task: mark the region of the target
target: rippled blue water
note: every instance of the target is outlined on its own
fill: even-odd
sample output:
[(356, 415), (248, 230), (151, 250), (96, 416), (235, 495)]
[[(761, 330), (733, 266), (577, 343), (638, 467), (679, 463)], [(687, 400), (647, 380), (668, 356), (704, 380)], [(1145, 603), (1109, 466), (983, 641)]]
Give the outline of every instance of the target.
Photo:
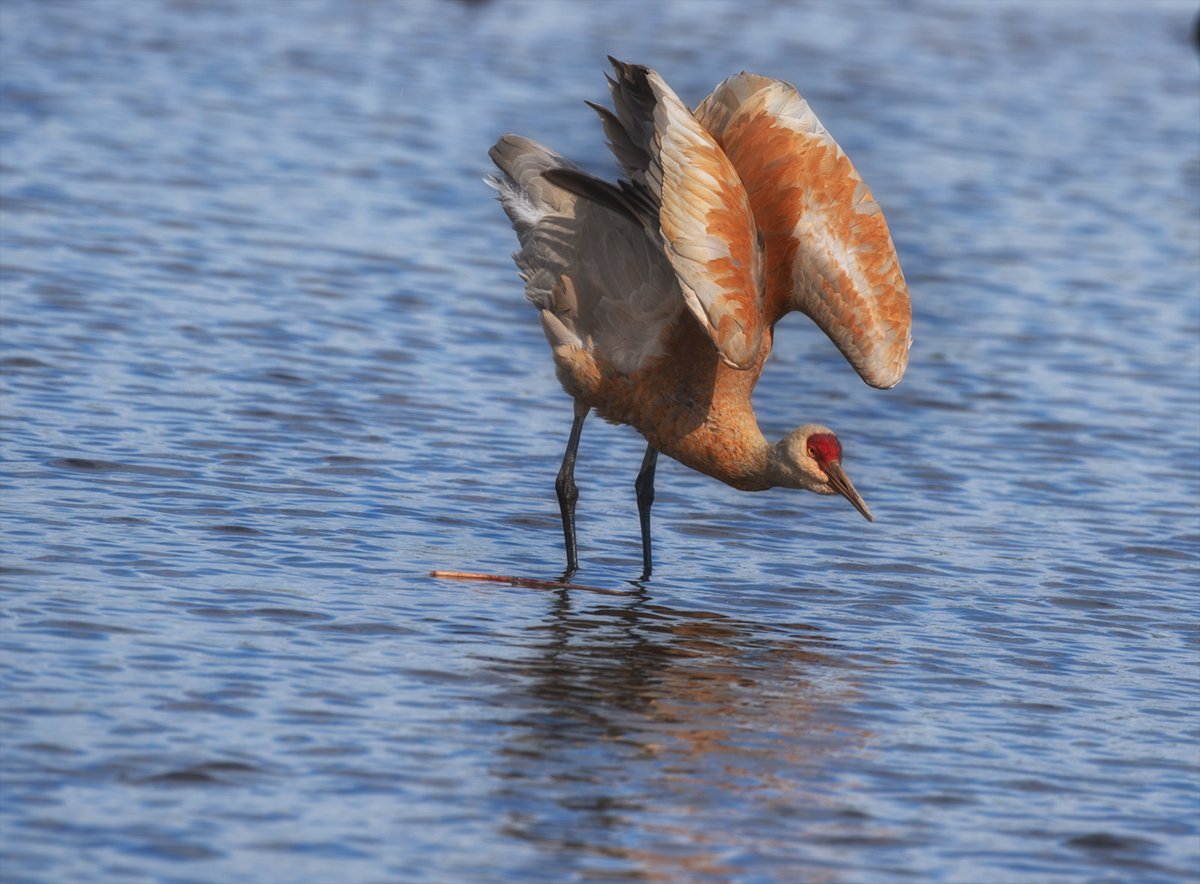
[[(33, 2), (0, 4), (3, 607), (0, 866), (5, 882), (128, 881), (1174, 881), (1200, 878), (1200, 113), (1192, 3), (643, 3)], [(794, 81), (854, 159), (886, 210), (914, 296), (916, 345), (907, 379), (891, 392), (868, 389), (805, 319), (786, 320), (755, 402), (770, 437), (809, 419), (835, 426), (877, 522), (868, 525), (844, 502), (784, 491), (746, 496), (664, 460), (659, 466), (655, 577), (642, 585), (632, 485), (642, 446), (630, 430), (588, 423), (578, 469), (583, 590), (555, 591), (430, 579), (434, 567), (553, 578), (563, 567), (553, 483), (571, 415), (508, 256), (516, 243), (482, 179), (496, 135), (522, 131), (603, 172), (612, 169), (586, 99), (604, 100), (605, 53), (655, 65), (688, 101), (743, 67)]]

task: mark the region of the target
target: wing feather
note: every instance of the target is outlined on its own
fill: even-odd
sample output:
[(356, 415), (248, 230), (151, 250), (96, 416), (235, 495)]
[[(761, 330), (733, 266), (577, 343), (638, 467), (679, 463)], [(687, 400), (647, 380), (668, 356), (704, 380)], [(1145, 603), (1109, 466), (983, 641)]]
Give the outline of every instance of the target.
[(728, 364), (743, 369), (754, 365), (759, 358), (764, 324), (762, 312), (763, 259), (750, 202), (736, 171), (721, 148), (653, 69), (625, 64), (610, 58), (616, 75), (610, 82), (615, 112), (599, 111), (614, 154), (633, 183), (645, 193), (656, 217), (650, 221), (679, 280), (685, 302)]
[(766, 243), (766, 321), (772, 324), (793, 308), (810, 316), (833, 341), (867, 383), (879, 387), (893, 387), (905, 372), (911, 340), (911, 305), (908, 291), (884, 216), (864, 181), (807, 103), (789, 83), (743, 72), (722, 82), (696, 110), (696, 119), (712, 134), (738, 172)]
[(528, 139), (506, 134), (489, 152), (501, 173), (490, 180), (518, 234), (522, 249), (513, 256), (526, 286), (526, 297), (541, 310), (543, 326), (567, 391), (576, 396), (595, 381), (594, 365), (600, 361), (618, 372), (631, 373), (664, 354), (663, 334), (684, 308), (676, 274), (663, 252), (659, 238), (647, 231), (631, 196), (624, 190), (588, 176), (559, 155)]

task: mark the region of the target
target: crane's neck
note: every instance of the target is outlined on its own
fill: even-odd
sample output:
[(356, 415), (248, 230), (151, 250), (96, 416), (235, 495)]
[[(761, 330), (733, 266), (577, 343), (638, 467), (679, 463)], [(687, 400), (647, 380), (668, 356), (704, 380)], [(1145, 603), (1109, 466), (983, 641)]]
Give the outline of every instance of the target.
[(747, 408), (744, 414), (713, 413), (705, 423), (686, 439), (679, 455), (672, 455), (689, 466), (743, 491), (762, 491), (774, 486), (772, 448), (763, 435), (752, 412)]
[(801, 468), (795, 450), (796, 430), (774, 444), (767, 442), (751, 413), (733, 423), (722, 419), (723, 415), (710, 415), (710, 419), (674, 444), (656, 444), (659, 450), (686, 465), (742, 491), (761, 491), (776, 487), (796, 488), (812, 491), (825, 491), (825, 483), (818, 475), (807, 473)]
[[(703, 410), (686, 406), (671, 407), (676, 403), (666, 402), (659, 409), (647, 410), (622, 422), (634, 424), (655, 449), (688, 467), (717, 479), (741, 490), (764, 490), (771, 487), (768, 480), (771, 447), (764, 438), (749, 407), (733, 409), (716, 407)], [(608, 419), (626, 417), (601, 408), (601, 414)]]

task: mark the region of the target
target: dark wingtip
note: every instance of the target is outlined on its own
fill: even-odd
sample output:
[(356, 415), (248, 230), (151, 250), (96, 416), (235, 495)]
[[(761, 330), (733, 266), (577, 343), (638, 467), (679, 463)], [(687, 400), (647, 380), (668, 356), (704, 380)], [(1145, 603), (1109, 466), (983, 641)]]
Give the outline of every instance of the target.
[(585, 100), (585, 104), (603, 118), (606, 118), (612, 116), (611, 111), (605, 107), (589, 100)]
[(628, 82), (635, 83), (644, 78), (650, 69), (643, 65), (623, 62), (610, 55), (608, 59), (614, 70), (620, 79)]

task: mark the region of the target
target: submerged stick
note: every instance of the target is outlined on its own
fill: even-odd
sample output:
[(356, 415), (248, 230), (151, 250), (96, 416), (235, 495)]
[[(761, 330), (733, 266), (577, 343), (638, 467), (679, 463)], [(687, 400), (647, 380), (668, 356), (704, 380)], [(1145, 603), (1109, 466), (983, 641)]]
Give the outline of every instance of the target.
[(625, 593), (602, 588), (569, 583), (559, 580), (548, 580), (504, 575), (443, 570), (435, 570), (430, 572), (430, 576), (436, 578), (469, 581), (504, 583), (508, 585), (539, 589), (574, 589), (605, 594), (620, 595)]

